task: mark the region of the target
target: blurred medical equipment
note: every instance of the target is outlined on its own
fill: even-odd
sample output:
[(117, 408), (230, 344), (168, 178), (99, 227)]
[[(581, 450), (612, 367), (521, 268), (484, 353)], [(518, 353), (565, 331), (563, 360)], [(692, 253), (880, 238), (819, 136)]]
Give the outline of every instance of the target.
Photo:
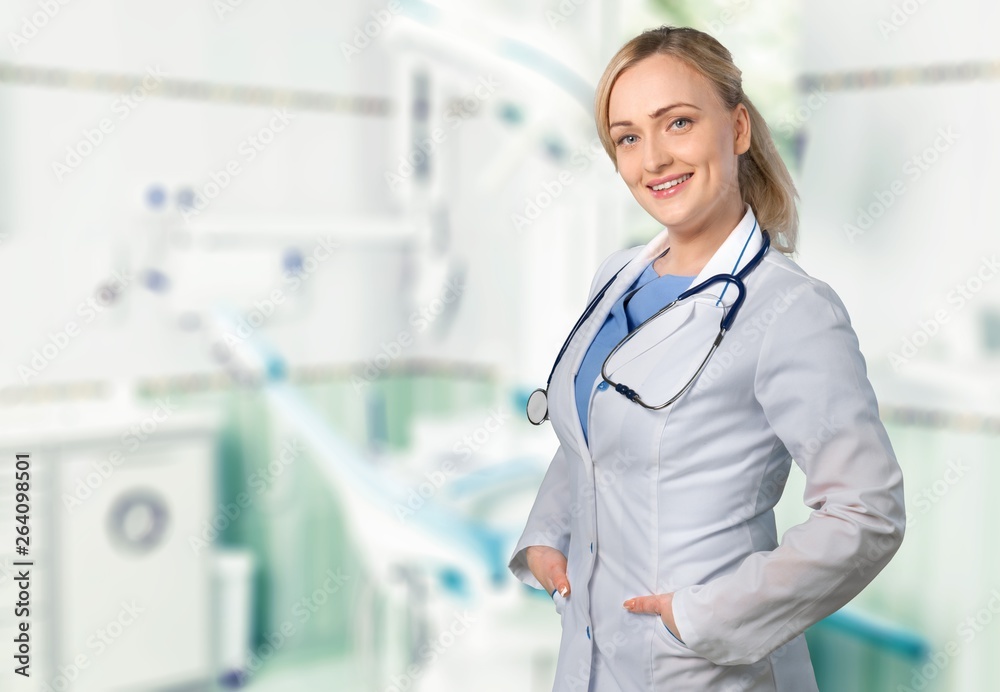
[(215, 641), (218, 648), (216, 655), (216, 679), (226, 686), (233, 687), (241, 685), (246, 678), (247, 652), (251, 650), (251, 618), (253, 594), (253, 577), (255, 566), (254, 556), (249, 550), (228, 548), (215, 551), (214, 557), (214, 601), (213, 620), (215, 624)]
[[(211, 611), (210, 550), (192, 550), (191, 537), (200, 537), (212, 518), (214, 437), (218, 422), (213, 415), (172, 410), (169, 400), (148, 407), (119, 395), (109, 401), (30, 404), (0, 410), (0, 449), (11, 459), (15, 451), (32, 453), (32, 543), (29, 558), (34, 562), (31, 622), (40, 639), (33, 651), (33, 678), (62, 690), (146, 689), (211, 682), (213, 676)], [(0, 597), (6, 603), (14, 603), (14, 580), (0, 577)], [(0, 519), (0, 527), (13, 536), (12, 518), (9, 510)], [(6, 608), (0, 613), (0, 630), (7, 631), (10, 614)], [(0, 489), (14, 487), (3, 481)]]

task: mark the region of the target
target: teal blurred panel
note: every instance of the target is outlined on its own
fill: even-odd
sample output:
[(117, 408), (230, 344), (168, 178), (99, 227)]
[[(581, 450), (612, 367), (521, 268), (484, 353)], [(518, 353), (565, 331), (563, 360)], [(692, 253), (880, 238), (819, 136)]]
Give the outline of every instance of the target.
[[(409, 449), (412, 443), (411, 432), (413, 420), (418, 417), (445, 419), (477, 409), (485, 411), (498, 400), (499, 386), (491, 372), (474, 370), (468, 373), (460, 371), (453, 374), (445, 371), (430, 371), (424, 372), (414, 372), (397, 375), (386, 375), (368, 387), (366, 392), (369, 413), (373, 416), (384, 415), (383, 421), (369, 419), (366, 424), (369, 430), (384, 430), (388, 446), (397, 452)], [(359, 444), (362, 449), (369, 445)]]
[[(298, 450), (291, 463), (278, 466), (276, 450), (295, 442), (276, 439), (264, 395), (254, 388), (223, 388), (205, 393), (204, 382), (188, 395), (180, 385), (168, 391), (158, 387), (149, 398), (167, 394), (183, 406), (208, 404), (225, 411), (218, 447), (216, 512), (220, 529), (211, 533), (218, 545), (248, 547), (256, 559), (253, 623), (253, 653), (264, 658), (281, 627), (291, 624), (295, 634), (281, 638), (279, 659), (310, 660), (316, 658), (349, 660), (358, 645), (360, 623), (367, 619), (381, 620), (380, 600), (365, 591), (370, 580), (352, 543), (348, 522), (306, 447)], [(411, 446), (411, 427), (416, 417), (446, 417), (475, 408), (486, 410), (495, 399), (497, 387), (493, 377), (476, 371), (470, 373), (422, 372), (385, 376), (359, 387), (349, 376), (295, 377), (298, 391), (335, 431), (359, 449), (372, 449), (376, 442), (401, 451)], [(346, 583), (334, 593), (321, 595), (322, 604), (312, 599), (331, 573), (346, 575)], [(240, 506), (236, 519), (226, 517), (226, 507)]]
[(910, 684), (916, 671), (928, 661), (928, 643), (922, 636), (879, 619), (864, 615), (852, 609), (846, 608), (832, 614), (808, 630), (806, 636), (818, 685), (822, 692), (831, 692), (841, 690), (872, 691), (901, 689), (897, 686)]

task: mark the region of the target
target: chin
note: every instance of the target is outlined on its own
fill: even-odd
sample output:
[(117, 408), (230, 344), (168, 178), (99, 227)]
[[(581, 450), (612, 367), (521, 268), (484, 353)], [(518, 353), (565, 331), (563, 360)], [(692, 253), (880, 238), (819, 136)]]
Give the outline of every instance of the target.
[(686, 209), (667, 210), (650, 206), (652, 207), (644, 207), (648, 214), (660, 224), (667, 227), (678, 227), (684, 225), (685, 222), (690, 220), (690, 215)]

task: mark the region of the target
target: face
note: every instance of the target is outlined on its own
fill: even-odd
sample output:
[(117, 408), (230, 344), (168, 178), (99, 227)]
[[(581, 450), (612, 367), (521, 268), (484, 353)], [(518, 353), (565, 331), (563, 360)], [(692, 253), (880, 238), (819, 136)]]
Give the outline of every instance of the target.
[[(673, 235), (694, 235), (721, 224), (730, 224), (725, 230), (730, 232), (745, 212), (738, 185), (738, 155), (748, 150), (750, 141), (749, 114), (742, 104), (730, 112), (722, 103), (708, 79), (679, 59), (665, 55), (653, 55), (626, 69), (617, 79), (610, 95), (609, 120), (620, 174), (641, 206)], [(735, 213), (737, 221), (729, 223)]]

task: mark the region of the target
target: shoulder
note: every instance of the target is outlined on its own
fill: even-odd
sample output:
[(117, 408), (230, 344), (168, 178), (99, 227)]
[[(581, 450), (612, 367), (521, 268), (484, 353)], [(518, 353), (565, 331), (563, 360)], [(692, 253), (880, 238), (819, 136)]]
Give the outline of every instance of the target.
[(850, 324), (850, 319), (845, 306), (836, 291), (826, 282), (810, 275), (789, 257), (778, 252), (768, 252), (763, 261), (761, 283), (766, 298), (771, 297), (781, 303), (791, 312), (802, 315), (810, 314), (816, 317), (823, 317), (816, 312), (824, 313), (835, 320)]

